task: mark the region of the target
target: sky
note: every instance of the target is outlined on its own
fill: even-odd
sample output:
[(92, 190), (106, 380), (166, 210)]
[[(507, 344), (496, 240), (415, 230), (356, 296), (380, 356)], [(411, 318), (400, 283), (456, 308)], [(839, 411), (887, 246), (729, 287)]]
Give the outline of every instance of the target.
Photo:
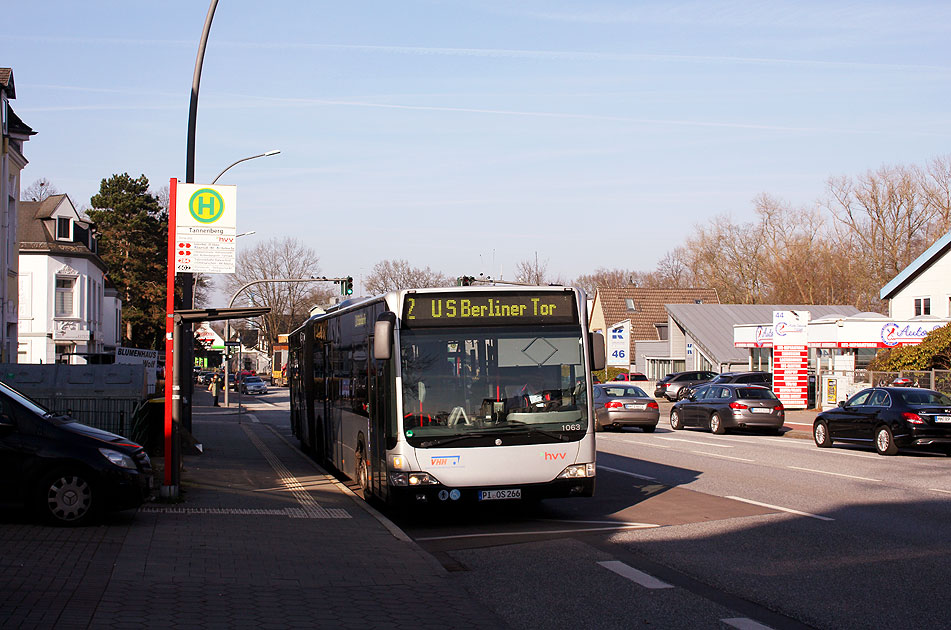
[[(239, 240), (237, 249), (291, 236), (316, 251), (324, 276), (353, 276), (359, 284), (378, 261), (398, 259), (447, 274), (513, 279), (517, 263), (537, 259), (553, 277), (568, 281), (601, 267), (651, 271), (662, 257), (719, 214), (742, 223), (754, 219), (753, 199), (764, 192), (799, 207), (822, 200), (830, 176), (856, 176), (885, 165), (920, 165), (951, 152), (951, 4), (944, 2), (815, 2), (480, 0), (255, 1), (219, 0), (201, 73), (196, 150), (196, 183), (210, 183), (221, 170), (238, 159), (277, 148), (281, 154), (240, 163), (217, 182), (237, 186), (238, 232), (256, 232)], [(84, 208), (103, 180), (116, 173), (145, 174), (155, 191), (185, 176), (188, 106), (199, 41), (209, 4), (198, 0), (43, 1), (6, 3), (0, 65), (13, 68), (17, 97), (10, 105), (38, 133), (26, 145), (22, 188), (43, 177)]]

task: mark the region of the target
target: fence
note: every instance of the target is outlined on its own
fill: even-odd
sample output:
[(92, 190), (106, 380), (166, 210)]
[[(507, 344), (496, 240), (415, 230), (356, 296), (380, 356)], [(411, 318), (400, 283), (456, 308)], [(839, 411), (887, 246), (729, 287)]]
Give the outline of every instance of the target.
[(0, 380), (58, 414), (67, 414), (83, 424), (128, 437), (132, 431), (132, 418), (137, 407), (146, 397), (146, 380), (145, 367), (141, 365), (117, 364), (104, 365), (24, 364), (0, 364)]
[(840, 370), (823, 370), (821, 374), (820, 391), (820, 401), (824, 409), (836, 406), (838, 401), (845, 400), (862, 389), (873, 386), (883, 386), (895, 384), (898, 379), (908, 379), (907, 385), (932, 389), (951, 395), (951, 370), (917, 370), (883, 371), (857, 370), (852, 371)]

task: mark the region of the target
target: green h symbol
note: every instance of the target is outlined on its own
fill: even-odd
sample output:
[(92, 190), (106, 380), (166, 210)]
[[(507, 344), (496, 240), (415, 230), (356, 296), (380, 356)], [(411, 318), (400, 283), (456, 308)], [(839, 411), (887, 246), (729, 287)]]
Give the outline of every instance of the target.
[(222, 197), (215, 189), (205, 188), (197, 191), (192, 195), (189, 201), (189, 212), (195, 220), (204, 223), (211, 223), (217, 220), (223, 215), (224, 209), (224, 202)]

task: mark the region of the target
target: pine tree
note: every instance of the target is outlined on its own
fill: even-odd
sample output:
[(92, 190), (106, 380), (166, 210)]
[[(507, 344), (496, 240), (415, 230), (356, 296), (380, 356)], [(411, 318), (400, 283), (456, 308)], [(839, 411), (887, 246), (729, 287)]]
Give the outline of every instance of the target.
[(100, 191), (89, 200), (94, 209), (86, 212), (96, 225), (99, 241), (99, 254), (106, 264), (109, 278), (115, 286), (123, 301), (123, 344), (133, 347), (162, 349), (164, 334), (168, 216), (167, 209), (162, 208), (158, 198), (148, 191), (149, 183), (144, 174), (135, 179), (124, 173), (101, 181)]

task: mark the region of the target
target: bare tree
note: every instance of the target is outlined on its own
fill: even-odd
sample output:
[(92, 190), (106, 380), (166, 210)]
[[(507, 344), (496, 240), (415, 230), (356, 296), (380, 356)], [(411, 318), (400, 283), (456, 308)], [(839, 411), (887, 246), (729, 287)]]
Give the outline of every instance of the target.
[(533, 261), (532, 259), (520, 261), (515, 268), (515, 281), (521, 283), (541, 286), (549, 283), (547, 272), (548, 265), (547, 261), (539, 262), (537, 252), (536, 252)]
[(918, 173), (919, 184), (922, 190), (923, 201), (933, 214), (932, 224), (929, 230), (928, 241), (933, 242), (945, 235), (951, 228), (951, 155), (934, 158), (924, 169), (921, 169)]
[(36, 180), (21, 192), (21, 201), (27, 201), (42, 202), (47, 198), (54, 195), (59, 194), (58, 189), (45, 177)]
[(406, 260), (401, 259), (397, 260), (386, 260), (376, 263), (367, 277), (364, 281), (364, 285), (370, 294), (379, 294), (398, 289), (438, 287), (445, 287), (454, 285), (454, 281), (444, 274), (432, 271), (429, 267), (423, 268), (412, 267)]
[(608, 269), (603, 267), (599, 267), (592, 273), (579, 276), (573, 283), (581, 288), (590, 296), (594, 294), (598, 288), (622, 288), (632, 286), (633, 282), (638, 276), (637, 272), (621, 269)]
[[(333, 292), (330, 286), (316, 282), (312, 283), (269, 282), (256, 284), (243, 290), (237, 303), (271, 308), (270, 314), (261, 317), (258, 326), (263, 332), (267, 347), (274, 343), (278, 334), (285, 333), (301, 324), (307, 317), (312, 306), (328, 303)], [(249, 282), (267, 279), (302, 279), (320, 276), (319, 259), (314, 251), (292, 237), (281, 240), (273, 239), (257, 245), (239, 254), (236, 263), (236, 274), (226, 276), (224, 288), (228, 294), (232, 295)]]

